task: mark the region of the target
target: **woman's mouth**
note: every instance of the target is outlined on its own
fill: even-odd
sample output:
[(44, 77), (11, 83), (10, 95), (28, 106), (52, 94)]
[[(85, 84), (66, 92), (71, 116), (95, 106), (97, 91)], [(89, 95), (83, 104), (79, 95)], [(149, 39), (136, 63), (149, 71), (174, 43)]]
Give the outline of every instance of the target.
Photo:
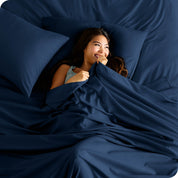
[(98, 60), (99, 56), (98, 54), (97, 54), (94, 55)]
[(94, 56), (98, 59), (99, 57), (103, 57), (104, 55), (95, 54)]

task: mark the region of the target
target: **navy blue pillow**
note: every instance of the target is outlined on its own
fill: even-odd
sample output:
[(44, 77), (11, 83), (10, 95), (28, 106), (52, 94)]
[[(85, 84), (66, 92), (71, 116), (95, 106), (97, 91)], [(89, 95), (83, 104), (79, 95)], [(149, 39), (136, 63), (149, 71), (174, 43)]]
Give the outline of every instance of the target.
[(16, 16), (13, 14), (3, 9), (0, 9), (0, 76), (15, 84), (18, 89), (20, 89), (22, 93), (29, 97), (34, 86), (40, 74), (45, 67), (54, 55), (69, 38), (63, 35), (41, 29), (27, 22), (21, 18)]
[(130, 79), (133, 75), (138, 62), (141, 50), (145, 39), (147, 34), (147, 32), (140, 31), (126, 28), (116, 24), (110, 24), (103, 22), (95, 21), (95, 22), (72, 19), (73, 18), (59, 17), (44, 17), (42, 20), (42, 25), (45, 29), (66, 35), (70, 37), (70, 40), (64, 46), (57, 54), (53, 60), (51, 65), (55, 64), (54, 63), (68, 55), (71, 51), (76, 39), (78, 36), (84, 29), (92, 27), (103, 28), (110, 34), (112, 47), (111, 45), (111, 53), (116, 56), (120, 56), (124, 58), (129, 74)]

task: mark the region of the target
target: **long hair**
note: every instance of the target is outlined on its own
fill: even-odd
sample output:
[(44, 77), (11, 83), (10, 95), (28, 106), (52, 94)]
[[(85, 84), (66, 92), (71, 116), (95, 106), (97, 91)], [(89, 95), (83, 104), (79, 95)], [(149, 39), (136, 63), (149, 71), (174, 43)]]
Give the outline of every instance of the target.
[(84, 57), (84, 50), (87, 46), (90, 41), (96, 36), (101, 35), (105, 36), (109, 45), (110, 39), (108, 33), (102, 28), (87, 28), (82, 32), (74, 46), (70, 55), (65, 58), (66, 59), (60, 60), (54, 65), (51, 70), (47, 72), (43, 72), (42, 77), (40, 78), (44, 78), (47, 80), (40, 83), (42, 89), (43, 88), (47, 88), (47, 92), (48, 91), (51, 85), (52, 81), (52, 79), (56, 71), (62, 64), (66, 64), (71, 66), (72, 65), (77, 67), (81, 67), (82, 63), (83, 65)]
[(72, 55), (73, 65), (78, 66), (76, 67), (81, 67), (82, 63), (83, 65), (84, 57), (84, 51), (90, 41), (96, 36), (101, 35), (105, 36), (108, 42), (108, 44), (110, 43), (110, 39), (108, 34), (104, 29), (100, 28), (86, 28), (88, 29), (84, 30), (77, 42), (72, 51)]
[(116, 72), (125, 77), (129, 76), (128, 75), (128, 70), (126, 68), (124, 60), (122, 57), (115, 56), (111, 56), (108, 60), (107, 64), (105, 65), (107, 66)]
[[(71, 55), (69, 56), (70, 57), (63, 60), (61, 60), (56, 64), (54, 66), (49, 72), (44, 71), (39, 79), (38, 86), (43, 90), (48, 91), (51, 85), (52, 79), (56, 71), (59, 67), (60, 65), (64, 64), (73, 65), (77, 67), (81, 67), (83, 63), (84, 59), (84, 51), (90, 41), (96, 36), (101, 35), (105, 36), (108, 42), (108, 44), (110, 43), (110, 39), (108, 33), (102, 28), (86, 28), (81, 34), (78, 40), (74, 46)], [(123, 58), (117, 57), (112, 57), (110, 53), (109, 53), (107, 66), (114, 70), (120, 74), (126, 77), (128, 73), (126, 67), (125, 69), (125, 64)]]

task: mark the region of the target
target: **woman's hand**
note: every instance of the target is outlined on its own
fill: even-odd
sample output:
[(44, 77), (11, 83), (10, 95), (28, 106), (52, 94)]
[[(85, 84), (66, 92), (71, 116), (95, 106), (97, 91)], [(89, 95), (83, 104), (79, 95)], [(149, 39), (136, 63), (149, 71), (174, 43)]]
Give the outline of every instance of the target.
[(108, 61), (108, 59), (107, 58), (103, 56), (99, 56), (97, 60), (97, 63), (101, 62), (102, 64), (106, 65)]
[(89, 77), (89, 72), (87, 71), (81, 70), (81, 71), (72, 77), (67, 80), (66, 83), (67, 84), (68, 83), (77, 82), (81, 82), (87, 80)]

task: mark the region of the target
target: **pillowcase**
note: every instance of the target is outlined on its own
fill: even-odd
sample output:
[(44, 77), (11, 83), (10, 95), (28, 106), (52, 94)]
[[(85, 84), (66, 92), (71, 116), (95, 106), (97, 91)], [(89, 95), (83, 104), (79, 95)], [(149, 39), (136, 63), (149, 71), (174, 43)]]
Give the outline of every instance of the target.
[(31, 93), (32, 89), (36, 82), (42, 71), (57, 51), (69, 38), (63, 35), (41, 29), (27, 22), (21, 18), (16, 16), (9, 12), (3, 9), (0, 9), (0, 76), (5, 78), (11, 82), (16, 85), (16, 87), (20, 89), (22, 93), (29, 97)]
[(131, 79), (133, 75), (139, 59), (140, 54), (142, 47), (143, 44), (147, 34), (147, 32), (139, 31), (123, 27), (117, 24), (111, 24), (103, 22), (95, 21), (89, 21), (79, 20), (71, 18), (61, 17), (44, 17), (42, 20), (42, 25), (45, 29), (66, 35), (70, 37), (70, 40), (64, 46), (63, 50), (61, 49), (57, 54), (53, 60), (51, 65), (52, 65), (59, 60), (63, 58), (68, 54), (70, 53), (75, 41), (78, 36), (84, 29), (92, 27), (100, 28), (100, 27), (106, 30), (110, 36), (112, 45), (111, 47), (111, 51), (112, 55), (117, 56), (123, 57), (124, 58), (129, 75), (127, 76)]

